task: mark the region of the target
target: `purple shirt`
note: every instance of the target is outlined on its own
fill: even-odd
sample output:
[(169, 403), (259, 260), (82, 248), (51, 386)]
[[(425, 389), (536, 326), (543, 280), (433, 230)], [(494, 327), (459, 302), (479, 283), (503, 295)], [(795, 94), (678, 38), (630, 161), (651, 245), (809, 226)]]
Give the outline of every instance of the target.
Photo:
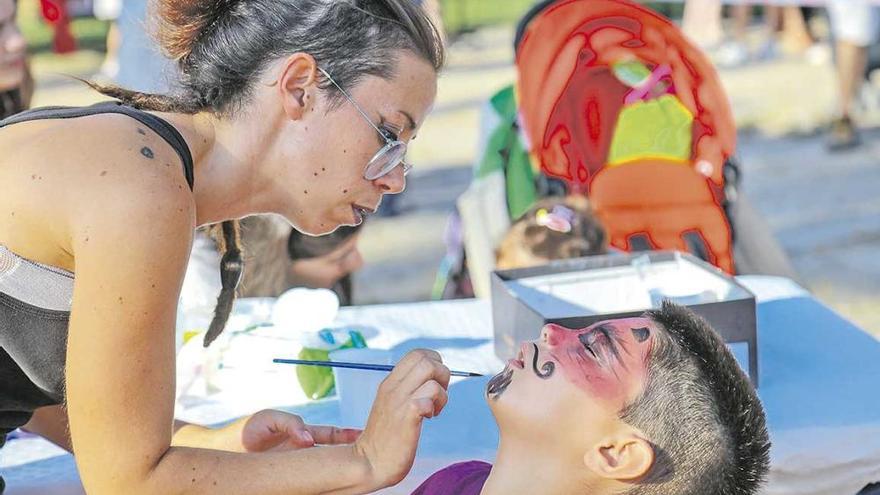
[(435, 473), (414, 491), (411, 495), (479, 495), (492, 469), (492, 465), (481, 461), (469, 461), (451, 465)]

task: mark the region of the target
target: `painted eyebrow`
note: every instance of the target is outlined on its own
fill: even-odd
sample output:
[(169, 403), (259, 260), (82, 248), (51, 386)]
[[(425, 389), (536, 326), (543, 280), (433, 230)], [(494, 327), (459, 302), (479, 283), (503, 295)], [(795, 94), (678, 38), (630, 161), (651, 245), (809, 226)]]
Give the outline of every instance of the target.
[(645, 341), (649, 338), (650, 334), (650, 329), (646, 327), (641, 327), (637, 328), (631, 328), (631, 331), (637, 342), (641, 343)]
[(614, 333), (614, 327), (604, 324), (599, 326), (596, 330), (600, 331), (606, 338), (610, 352), (615, 360), (625, 367), (626, 367), (621, 357), (618, 349), (617, 344), (611, 334)]

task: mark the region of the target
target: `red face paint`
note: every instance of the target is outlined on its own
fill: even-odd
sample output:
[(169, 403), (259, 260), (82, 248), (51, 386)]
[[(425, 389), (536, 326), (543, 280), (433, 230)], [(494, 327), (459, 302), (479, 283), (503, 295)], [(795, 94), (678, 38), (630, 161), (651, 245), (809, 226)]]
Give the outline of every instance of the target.
[[(647, 377), (647, 367), (657, 328), (651, 319), (644, 318), (632, 318), (600, 322), (584, 329), (574, 330), (551, 324), (544, 327), (536, 355), (534, 349), (525, 349), (529, 344), (524, 345), (524, 355), (530, 356), (537, 369), (546, 371), (548, 363), (555, 363), (556, 372), (589, 394), (621, 406), (633, 398), (641, 389)], [(533, 364), (529, 361), (527, 368)]]

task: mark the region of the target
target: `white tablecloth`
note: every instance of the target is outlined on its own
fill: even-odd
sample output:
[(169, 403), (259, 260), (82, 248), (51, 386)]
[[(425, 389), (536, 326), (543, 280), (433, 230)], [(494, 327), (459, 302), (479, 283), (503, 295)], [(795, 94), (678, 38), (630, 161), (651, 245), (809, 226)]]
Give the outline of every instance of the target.
[[(866, 485), (880, 480), (880, 343), (811, 298), (804, 290), (787, 280), (767, 277), (741, 277), (741, 281), (758, 295), (758, 330), (760, 381), (759, 393), (766, 408), (772, 441), (771, 470), (764, 495), (853, 495)], [(398, 356), (415, 347), (428, 347), (440, 351), (449, 367), (492, 374), (503, 366), (493, 352), (490, 304), (483, 299), (343, 308), (335, 323), (362, 327), (371, 347), (393, 349)], [(272, 335), (233, 339), (234, 348), (246, 349), (258, 372), (235, 360), (215, 381), (224, 391), (207, 396), (192, 392), (179, 401), (177, 415), (182, 419), (211, 425), (272, 405), (301, 414), (310, 423), (338, 424), (339, 410), (335, 398), (304, 404), (290, 369), (264, 364), (267, 357), (289, 354), (294, 348), (288, 340)], [(497, 443), (497, 430), (481, 395), (487, 378), (460, 380), (450, 386), (450, 402), (442, 416), (426, 422), (414, 469), (403, 483), (382, 493), (407, 494), (434, 471), (456, 461), (471, 459), (492, 460)], [(0, 453), (0, 465), (11, 495), (34, 494), (82, 494), (72, 457), (37, 438), (11, 440)], [(253, 387), (258, 377), (265, 386)]]

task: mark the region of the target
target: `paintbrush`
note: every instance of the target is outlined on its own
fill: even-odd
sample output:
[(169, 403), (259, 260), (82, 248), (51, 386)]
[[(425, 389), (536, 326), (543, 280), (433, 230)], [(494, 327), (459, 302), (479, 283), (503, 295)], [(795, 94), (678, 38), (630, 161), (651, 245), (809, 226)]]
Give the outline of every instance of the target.
[[(302, 365), (332, 367), (389, 372), (395, 369), (393, 365), (370, 364), (362, 363), (343, 362), (331, 361), (319, 361), (275, 358), (273, 361), (274, 363)], [(466, 377), (480, 377), (484, 375), (471, 372), (457, 371), (450, 371), (451, 376)]]

